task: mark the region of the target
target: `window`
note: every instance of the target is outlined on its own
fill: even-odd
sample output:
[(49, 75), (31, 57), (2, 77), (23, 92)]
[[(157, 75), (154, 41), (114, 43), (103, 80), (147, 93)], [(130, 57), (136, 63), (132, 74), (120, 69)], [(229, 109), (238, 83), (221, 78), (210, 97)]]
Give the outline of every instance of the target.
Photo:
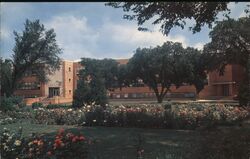
[(27, 90), (39, 90), (40, 88), (40, 84), (37, 82), (23, 82), (25, 83), (21, 83), (21, 87), (18, 89)]
[(128, 94), (126, 94), (128, 93), (124, 94), (124, 98), (128, 98)]
[(69, 67), (69, 72), (71, 72), (71, 67)]
[(69, 90), (69, 94), (71, 94), (71, 90)]
[(223, 84), (222, 86), (222, 90), (223, 96), (229, 96), (229, 85), (227, 84)]
[(69, 82), (71, 82), (71, 78), (69, 78)]

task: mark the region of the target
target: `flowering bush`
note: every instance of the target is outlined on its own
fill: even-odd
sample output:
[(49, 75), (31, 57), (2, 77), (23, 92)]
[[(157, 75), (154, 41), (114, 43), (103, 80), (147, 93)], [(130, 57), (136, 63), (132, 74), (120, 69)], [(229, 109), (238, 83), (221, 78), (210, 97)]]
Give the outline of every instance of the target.
[(32, 138), (28, 139), (21, 138), (21, 128), (19, 132), (11, 134), (6, 128), (1, 135), (1, 144), (0, 142), (1, 157), (8, 159), (12, 159), (16, 158), (21, 159), (34, 159), (32, 158), (41, 159), (45, 158), (62, 159), (66, 159), (70, 158), (79, 159), (83, 159), (87, 157), (88, 147), (88, 140), (82, 135), (76, 135), (72, 133), (65, 133), (63, 129), (60, 129), (58, 133), (55, 137), (39, 136), (33, 136)]
[(11, 135), (10, 131), (5, 128), (4, 128), (3, 132), (0, 135), (0, 147), (1, 157), (8, 159), (12, 159), (15, 158), (21, 154), (24, 143), (23, 139), (21, 137), (22, 130), (21, 127), (17, 133), (12, 133)]
[(111, 105), (101, 106), (93, 104), (91, 105), (86, 105), (78, 109), (68, 109), (62, 108), (48, 109), (44, 108), (32, 109), (21, 109), (18, 111), (9, 111), (4, 113), (2, 119), (0, 111), (0, 124), (5, 124), (17, 121), (17, 119), (32, 119), (33, 122), (40, 124), (72, 125), (99, 126), (117, 126), (132, 127), (155, 128), (169, 128), (192, 129), (200, 127), (212, 127), (218, 125), (228, 125), (237, 123), (250, 116), (250, 110), (246, 108), (223, 104), (217, 104), (199, 103), (189, 102), (191, 103), (179, 104), (168, 103), (164, 105), (160, 104), (148, 104), (126, 105)]
[(220, 124), (233, 124), (238, 122), (246, 118), (249, 114), (249, 110), (240, 107), (220, 104), (212, 104), (190, 103), (185, 104), (174, 104), (170, 105), (168, 104), (164, 106), (159, 104), (151, 105), (143, 104), (135, 106), (128, 105), (124, 105), (116, 106), (108, 105), (104, 108), (99, 106), (91, 105), (85, 106), (83, 110), (86, 114), (86, 125), (91, 126), (95, 125), (116, 126), (140, 127), (161, 128), (170, 128), (193, 129), (203, 126), (207, 127), (214, 126)]
[(34, 117), (37, 123), (42, 124), (53, 124), (62, 125), (66, 124), (67, 125), (71, 125), (82, 124), (85, 120), (85, 116), (84, 112), (80, 109), (76, 110), (70, 109), (65, 109), (61, 108), (51, 109), (37, 108), (39, 109), (35, 110)]

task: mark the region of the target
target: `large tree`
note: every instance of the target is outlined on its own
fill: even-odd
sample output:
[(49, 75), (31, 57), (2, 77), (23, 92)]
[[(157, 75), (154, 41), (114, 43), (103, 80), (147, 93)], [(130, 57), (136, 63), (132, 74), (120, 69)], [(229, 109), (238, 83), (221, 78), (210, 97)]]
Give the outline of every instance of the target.
[(140, 27), (147, 21), (152, 21), (152, 24), (160, 24), (163, 34), (167, 35), (173, 27), (179, 27), (184, 28), (188, 19), (194, 20), (194, 25), (189, 28), (193, 31), (193, 33), (200, 31), (202, 26), (207, 25), (211, 28), (213, 23), (217, 20), (217, 16), (219, 13), (224, 11), (224, 15), (227, 16), (230, 14), (230, 10), (227, 6), (229, 2), (110, 2), (105, 5), (111, 6), (115, 8), (122, 8), (124, 12), (130, 13), (123, 16), (124, 19), (133, 20), (137, 20), (138, 25), (140, 30), (147, 30), (147, 28)]
[(127, 65), (128, 69), (130, 75), (135, 81), (140, 79), (141, 80), (154, 91), (156, 96), (159, 103), (161, 103), (166, 94), (170, 89), (171, 85), (174, 84), (178, 88), (184, 83), (188, 83), (190, 79), (192, 72), (192, 65), (185, 56), (186, 53), (185, 50), (180, 43), (167, 42), (162, 45), (155, 48), (149, 48), (137, 49), (135, 54), (129, 61)]
[(211, 65), (210, 69), (217, 69), (221, 72), (223, 72), (224, 68), (227, 64), (238, 64), (244, 67), (245, 72), (246, 71), (245, 75), (244, 85), (248, 87), (248, 101), (249, 99), (250, 90), (249, 86), (250, 74), (250, 21), (250, 17), (245, 17), (243, 18), (239, 18), (238, 20), (230, 19), (219, 22), (217, 24), (209, 34), (210, 38), (211, 38), (211, 42), (205, 45), (204, 50), (205, 53), (211, 56)]
[(0, 74), (1, 72), (0, 76), (1, 90), (1, 95), (3, 95), (10, 96), (11, 94), (11, 90), (9, 88), (10, 84), (11, 86), (12, 80), (12, 76), (11, 78), (12, 74), (11, 76), (12, 69), (11, 71), (12, 64), (11, 60), (5, 59), (4, 61), (1, 57), (0, 60)]
[[(19, 86), (21, 81), (27, 72), (32, 71), (36, 76), (39, 81), (44, 82), (48, 81), (48, 76), (46, 75), (52, 74), (55, 70), (60, 68), (60, 61), (59, 54), (61, 54), (61, 50), (58, 46), (56, 42), (56, 35), (53, 29), (46, 30), (43, 24), (41, 24), (39, 20), (31, 21), (26, 19), (24, 31), (22, 33), (18, 33), (14, 30), (15, 40), (15, 45), (13, 51), (14, 52), (10, 60), (12, 64), (11, 65), (12, 69), (10, 70), (11, 74), (11, 81), (8, 86), (9, 92), (5, 91), (6, 95), (12, 95), (13, 93)], [(7, 78), (8, 77), (3, 77), (3, 79)], [(3, 84), (6, 82), (1, 82)], [(2, 89), (4, 87), (2, 84)], [(4, 76), (6, 74), (1, 75)]]
[(118, 62), (112, 59), (106, 59), (106, 58), (101, 60), (88, 58), (82, 58), (82, 59), (81, 63), (83, 67), (84, 65), (84, 69), (81, 73), (86, 77), (90, 77), (91, 78), (96, 77), (103, 78), (104, 80), (105, 87), (110, 90), (112, 90), (118, 86), (117, 80), (118, 66)]
[[(104, 105), (108, 102), (107, 97), (107, 90), (112, 90), (117, 87), (118, 87), (119, 82), (118, 81), (118, 64), (115, 60), (111, 59), (102, 59), (102, 60), (87, 58), (82, 58), (81, 64), (85, 67), (80, 71), (79, 75), (80, 77), (79, 79), (77, 88), (74, 93), (73, 106), (76, 107), (80, 107), (84, 105), (85, 104), (89, 104), (94, 102), (97, 104)], [(123, 77), (122, 75), (120, 78)]]
[(186, 60), (192, 65), (192, 71), (190, 75), (189, 76), (188, 82), (190, 85), (194, 85), (196, 89), (196, 94), (198, 95), (199, 93), (204, 87), (207, 82), (207, 74), (209, 69), (210, 61), (211, 60), (210, 57), (206, 56), (207, 55), (201, 52), (203, 51), (200, 51), (191, 47), (189, 47), (185, 49), (186, 54), (185, 55)]

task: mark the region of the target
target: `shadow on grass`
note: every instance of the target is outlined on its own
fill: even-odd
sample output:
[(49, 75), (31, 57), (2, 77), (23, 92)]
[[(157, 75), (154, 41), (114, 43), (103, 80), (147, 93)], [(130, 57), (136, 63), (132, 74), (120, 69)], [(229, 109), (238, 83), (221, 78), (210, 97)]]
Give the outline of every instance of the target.
[[(20, 124), (12, 124), (5, 126), (12, 130), (18, 129), (19, 126), (23, 126), (24, 134), (27, 137), (30, 132), (44, 133), (46, 137), (50, 138), (54, 136), (59, 128), (63, 127), (66, 133), (68, 132), (72, 132), (76, 134), (82, 134), (92, 141), (89, 147), (89, 159), (123, 159), (136, 159), (138, 155), (137, 154), (138, 147), (144, 150), (143, 158), (148, 159), (202, 159), (249, 159), (250, 155), (250, 128), (230, 127), (224, 127), (220, 129), (202, 130), (204, 131), (180, 130), (154, 129), (130, 128), (98, 127), (80, 127), (68, 126), (46, 125), (42, 125), (26, 123)], [(143, 141), (139, 143), (138, 137), (142, 137)]]

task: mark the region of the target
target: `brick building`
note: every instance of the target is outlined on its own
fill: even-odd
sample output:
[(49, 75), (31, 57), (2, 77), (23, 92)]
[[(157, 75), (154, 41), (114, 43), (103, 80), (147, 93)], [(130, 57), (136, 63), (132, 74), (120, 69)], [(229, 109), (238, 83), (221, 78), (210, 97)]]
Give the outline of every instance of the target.
[[(17, 95), (25, 97), (26, 103), (30, 104), (34, 102), (53, 103), (67, 103), (72, 102), (74, 90), (77, 88), (78, 72), (82, 67), (80, 63), (71, 61), (63, 60), (60, 70), (56, 71), (54, 74), (49, 76), (50, 81), (47, 83), (38, 83), (35, 75), (31, 73), (22, 79), (23, 87), (15, 92), (15, 95)], [(242, 80), (244, 76), (243, 68), (237, 65), (227, 65), (223, 76), (220, 76), (218, 72), (212, 72), (208, 73), (208, 82), (204, 89), (199, 93), (199, 99), (233, 99), (233, 97), (237, 95), (238, 91), (239, 84)], [(130, 99), (155, 98), (154, 92), (146, 86), (143, 83), (135, 87), (128, 87), (121, 89), (116, 89), (108, 94), (111, 99)], [(194, 86), (184, 85), (177, 89), (172, 85), (171, 90), (166, 96), (168, 98), (193, 98), (197, 96), (196, 91)], [(126, 64), (128, 61), (128, 59), (120, 59), (116, 61), (120, 64)]]
[[(192, 98), (197, 97), (201, 99), (232, 99), (238, 94), (238, 90), (240, 82), (243, 80), (244, 75), (244, 71), (242, 67), (238, 65), (227, 65), (224, 73), (221, 77), (218, 72), (215, 71), (208, 73), (207, 78), (207, 84), (204, 89), (200, 92), (198, 96), (197, 96), (195, 87), (192, 85), (184, 85), (180, 87), (177, 90), (175, 86), (171, 86), (171, 90), (168, 94), (167, 92), (166, 98)], [(122, 90), (118, 89), (117, 88), (114, 92), (110, 92), (110, 98), (118, 99), (135, 98), (155, 98), (154, 92), (145, 85), (141, 85), (137, 87), (131, 87), (123, 88)], [(126, 64), (128, 61), (128, 59), (122, 59), (120, 60), (116, 60), (121, 64)]]

